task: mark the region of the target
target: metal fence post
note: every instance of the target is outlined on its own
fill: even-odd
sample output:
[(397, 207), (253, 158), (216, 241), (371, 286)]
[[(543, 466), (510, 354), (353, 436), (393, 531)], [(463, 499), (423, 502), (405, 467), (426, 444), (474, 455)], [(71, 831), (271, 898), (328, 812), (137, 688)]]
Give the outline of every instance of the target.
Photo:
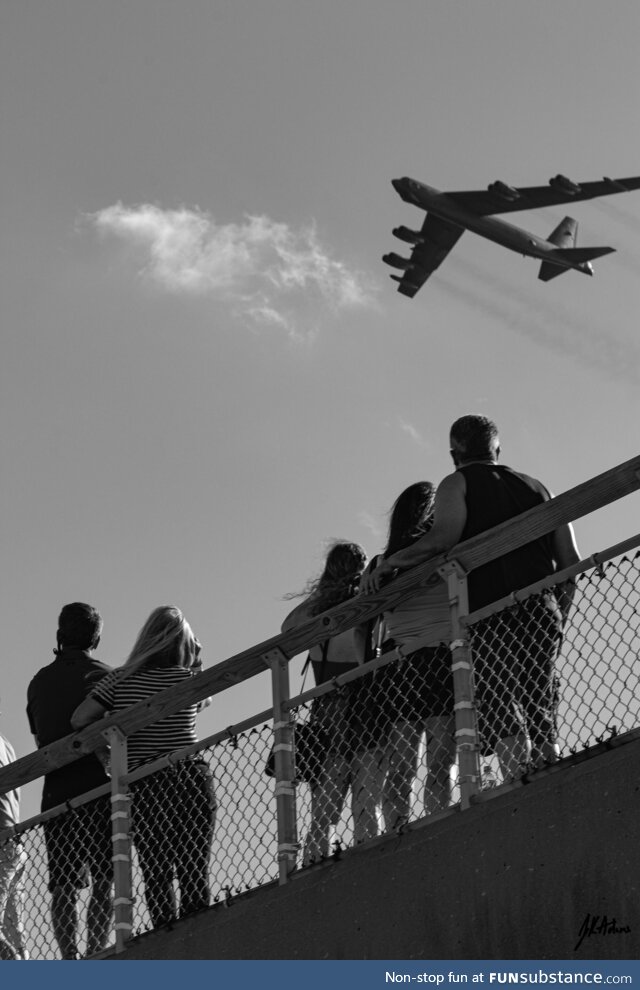
[(294, 780), (295, 772), (293, 752), (293, 737), (294, 727), (290, 710), (283, 705), (289, 700), (289, 660), (279, 648), (274, 648), (263, 655), (266, 664), (270, 667), (272, 680), (275, 780), (276, 811), (277, 817), (279, 884), (286, 884), (289, 874), (295, 869), (299, 846), (297, 836), (296, 791)]
[(127, 739), (116, 725), (105, 730), (104, 735), (108, 740), (110, 748), (112, 838), (114, 873), (114, 901), (116, 952), (123, 952), (131, 936), (133, 923), (132, 874), (132, 851), (130, 807), (131, 801), (127, 784), (124, 778), (128, 769)]
[(465, 811), (470, 805), (472, 796), (479, 792), (480, 784), (480, 771), (479, 748), (473, 686), (473, 672), (471, 652), (467, 633), (460, 620), (469, 613), (466, 573), (457, 561), (450, 561), (438, 570), (447, 582), (450, 608), (452, 669), (453, 675), (456, 748), (458, 755), (461, 808)]

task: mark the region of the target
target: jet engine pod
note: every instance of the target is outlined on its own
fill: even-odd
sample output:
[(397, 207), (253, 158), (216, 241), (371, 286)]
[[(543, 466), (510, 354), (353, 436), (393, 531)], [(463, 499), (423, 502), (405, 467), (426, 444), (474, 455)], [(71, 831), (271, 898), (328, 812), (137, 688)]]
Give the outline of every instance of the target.
[(409, 269), (412, 265), (411, 259), (406, 259), (392, 252), (384, 255), (382, 258), (383, 262), (393, 267), (403, 270)]
[(392, 229), (392, 234), (397, 238), (407, 243), (415, 245), (421, 243), (424, 239), (422, 235), (419, 231), (414, 231), (404, 226), (400, 226)]
[(556, 188), (569, 195), (575, 195), (581, 192), (581, 186), (575, 183), (565, 176), (560, 174), (559, 174), (549, 180), (549, 184), (552, 188)]
[(513, 202), (521, 198), (521, 193), (516, 189), (499, 180), (492, 183), (488, 186), (488, 191), (500, 198), (509, 202)]

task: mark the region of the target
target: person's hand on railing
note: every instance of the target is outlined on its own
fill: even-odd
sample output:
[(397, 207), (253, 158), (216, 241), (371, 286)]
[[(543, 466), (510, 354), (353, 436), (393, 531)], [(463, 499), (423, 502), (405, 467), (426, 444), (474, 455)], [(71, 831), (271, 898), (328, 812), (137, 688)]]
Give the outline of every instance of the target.
[(385, 560), (381, 560), (375, 568), (363, 576), (360, 585), (360, 594), (372, 594), (380, 590), (381, 586), (394, 576), (398, 569)]
[(110, 748), (106, 745), (95, 750), (94, 754), (101, 764), (106, 773), (109, 777), (111, 776), (110, 763)]
[[(195, 646), (194, 657), (190, 667), (191, 672), (194, 676), (202, 672), (203, 668), (203, 664), (201, 656), (201, 645), (198, 640), (195, 640)], [(212, 697), (208, 697), (200, 700), (197, 704), (197, 712), (199, 713), (212, 704)]]
[(576, 581), (573, 577), (562, 583), (557, 585), (555, 591), (562, 618), (562, 623), (563, 629), (567, 622), (571, 611), (576, 589)]

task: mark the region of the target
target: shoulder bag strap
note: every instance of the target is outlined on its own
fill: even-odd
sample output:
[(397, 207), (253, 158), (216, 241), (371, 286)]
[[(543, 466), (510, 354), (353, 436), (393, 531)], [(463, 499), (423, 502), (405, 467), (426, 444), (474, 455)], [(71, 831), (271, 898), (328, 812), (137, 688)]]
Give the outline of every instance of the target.
[[(319, 683), (323, 683), (328, 659), (329, 639), (322, 642), (322, 659), (319, 677)], [(304, 689), (304, 685), (309, 668), (311, 664), (311, 655), (309, 651), (301, 672), (303, 680), (302, 683), (302, 690)]]

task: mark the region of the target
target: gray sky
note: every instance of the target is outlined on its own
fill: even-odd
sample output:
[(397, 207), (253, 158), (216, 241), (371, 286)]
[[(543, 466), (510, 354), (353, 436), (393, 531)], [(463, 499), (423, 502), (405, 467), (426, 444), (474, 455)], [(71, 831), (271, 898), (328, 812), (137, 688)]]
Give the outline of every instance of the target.
[[(593, 280), (572, 272), (546, 285), (537, 280), (537, 265), (468, 234), (413, 302), (396, 294), (379, 257), (394, 246), (392, 226), (421, 224), (422, 213), (400, 202), (389, 180), (407, 174), (444, 190), (482, 188), (497, 178), (512, 184), (540, 184), (560, 171), (577, 181), (640, 174), (638, 43), (640, 8), (635, 0), (616, 0), (615, 12), (597, 0), (484, 1), (272, 0), (109, 0), (5, 0), (0, 13), (2, 361), (0, 367), (3, 487), (3, 728), (21, 755), (32, 749), (24, 709), (27, 681), (52, 655), (58, 610), (77, 598), (99, 606), (106, 622), (100, 657), (114, 666), (122, 662), (149, 610), (162, 602), (181, 605), (214, 663), (276, 633), (289, 605), (281, 600), (319, 569), (327, 538), (358, 539), (373, 553), (382, 543), (387, 509), (403, 486), (420, 479), (438, 480), (448, 471), (447, 432), (452, 419), (467, 412), (484, 411), (501, 426), (505, 462), (540, 477), (557, 493), (637, 454), (640, 193), (572, 206), (582, 244), (610, 244), (619, 252), (598, 262)], [(576, 524), (583, 556), (603, 548), (637, 530), (637, 498)], [(202, 718), (202, 735), (269, 704), (266, 677), (212, 706)], [(529, 230), (548, 235), (565, 213), (560, 209), (514, 216)], [(28, 788), (23, 812), (36, 813), (39, 789)]]

